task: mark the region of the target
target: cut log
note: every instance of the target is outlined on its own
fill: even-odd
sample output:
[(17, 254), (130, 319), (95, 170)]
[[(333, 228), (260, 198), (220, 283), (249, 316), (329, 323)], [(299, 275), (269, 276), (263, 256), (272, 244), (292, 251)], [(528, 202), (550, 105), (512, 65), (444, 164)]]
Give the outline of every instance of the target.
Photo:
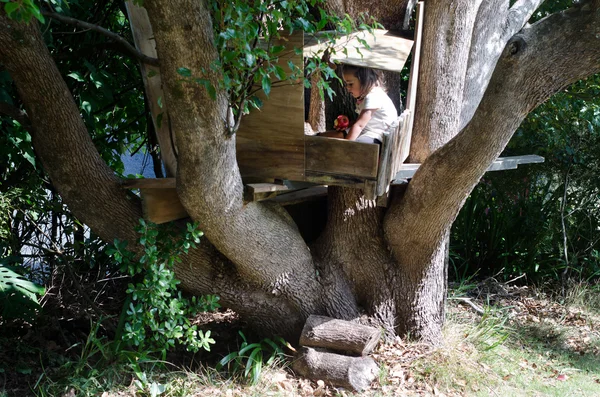
[(369, 357), (354, 357), (321, 351), (316, 350), (308, 347), (302, 347), (299, 351), (292, 365), (293, 370), (298, 374), (304, 377), (314, 380), (321, 380), (336, 387), (341, 387), (359, 392), (369, 387), (372, 382), (377, 378), (379, 372), (379, 368), (375, 361)]
[(355, 354), (364, 356), (370, 353), (376, 347), (382, 333), (376, 328), (351, 322), (322, 316), (310, 315), (306, 322), (300, 337), (300, 345), (304, 346), (324, 348), (344, 353)]

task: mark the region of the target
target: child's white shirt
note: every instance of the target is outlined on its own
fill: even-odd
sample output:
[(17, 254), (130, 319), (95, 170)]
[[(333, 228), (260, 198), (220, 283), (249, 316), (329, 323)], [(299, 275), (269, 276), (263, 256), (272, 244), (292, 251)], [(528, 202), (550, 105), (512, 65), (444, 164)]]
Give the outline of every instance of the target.
[(373, 87), (362, 102), (358, 105), (356, 110), (359, 114), (365, 109), (373, 111), (371, 118), (361, 132), (360, 136), (366, 136), (383, 142), (383, 134), (398, 117), (396, 108), (391, 100), (384, 90), (380, 87)]

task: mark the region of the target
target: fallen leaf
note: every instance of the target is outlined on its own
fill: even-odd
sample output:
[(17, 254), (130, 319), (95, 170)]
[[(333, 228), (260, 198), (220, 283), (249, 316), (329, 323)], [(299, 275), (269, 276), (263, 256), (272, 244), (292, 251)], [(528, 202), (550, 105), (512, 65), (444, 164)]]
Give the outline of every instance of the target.
[(558, 375), (556, 379), (560, 381), (564, 381), (568, 380), (569, 376), (565, 374), (562, 374)]

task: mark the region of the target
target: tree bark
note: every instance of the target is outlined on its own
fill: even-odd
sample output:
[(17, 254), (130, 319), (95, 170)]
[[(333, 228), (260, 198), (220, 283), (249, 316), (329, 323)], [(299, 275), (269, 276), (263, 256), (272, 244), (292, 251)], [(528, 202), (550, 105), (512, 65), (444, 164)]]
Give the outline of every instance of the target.
[(415, 117), (409, 162), (421, 163), (434, 151), (442, 146), (458, 133), (462, 103), (462, 96), (467, 68), (467, 63), (463, 61), (468, 58), (472, 35), (477, 13), (482, 0), (427, 1), (424, 18), (421, 63), (419, 71), (419, 88), (417, 92)]

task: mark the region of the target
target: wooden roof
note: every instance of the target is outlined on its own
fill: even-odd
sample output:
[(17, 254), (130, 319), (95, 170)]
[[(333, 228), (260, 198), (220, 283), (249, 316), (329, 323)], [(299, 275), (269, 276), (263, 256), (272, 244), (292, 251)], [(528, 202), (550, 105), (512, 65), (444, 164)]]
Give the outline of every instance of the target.
[[(413, 41), (399, 36), (387, 30), (376, 29), (371, 33), (367, 31), (361, 31), (353, 33), (349, 35), (340, 36), (333, 42), (327, 39), (327, 35), (321, 35), (310, 37), (305, 37), (304, 57), (321, 56), (327, 47), (333, 47), (336, 53), (331, 55), (331, 59), (341, 63), (396, 72), (401, 72), (411, 51), (413, 45)], [(360, 40), (364, 40), (370, 48), (365, 47)]]

